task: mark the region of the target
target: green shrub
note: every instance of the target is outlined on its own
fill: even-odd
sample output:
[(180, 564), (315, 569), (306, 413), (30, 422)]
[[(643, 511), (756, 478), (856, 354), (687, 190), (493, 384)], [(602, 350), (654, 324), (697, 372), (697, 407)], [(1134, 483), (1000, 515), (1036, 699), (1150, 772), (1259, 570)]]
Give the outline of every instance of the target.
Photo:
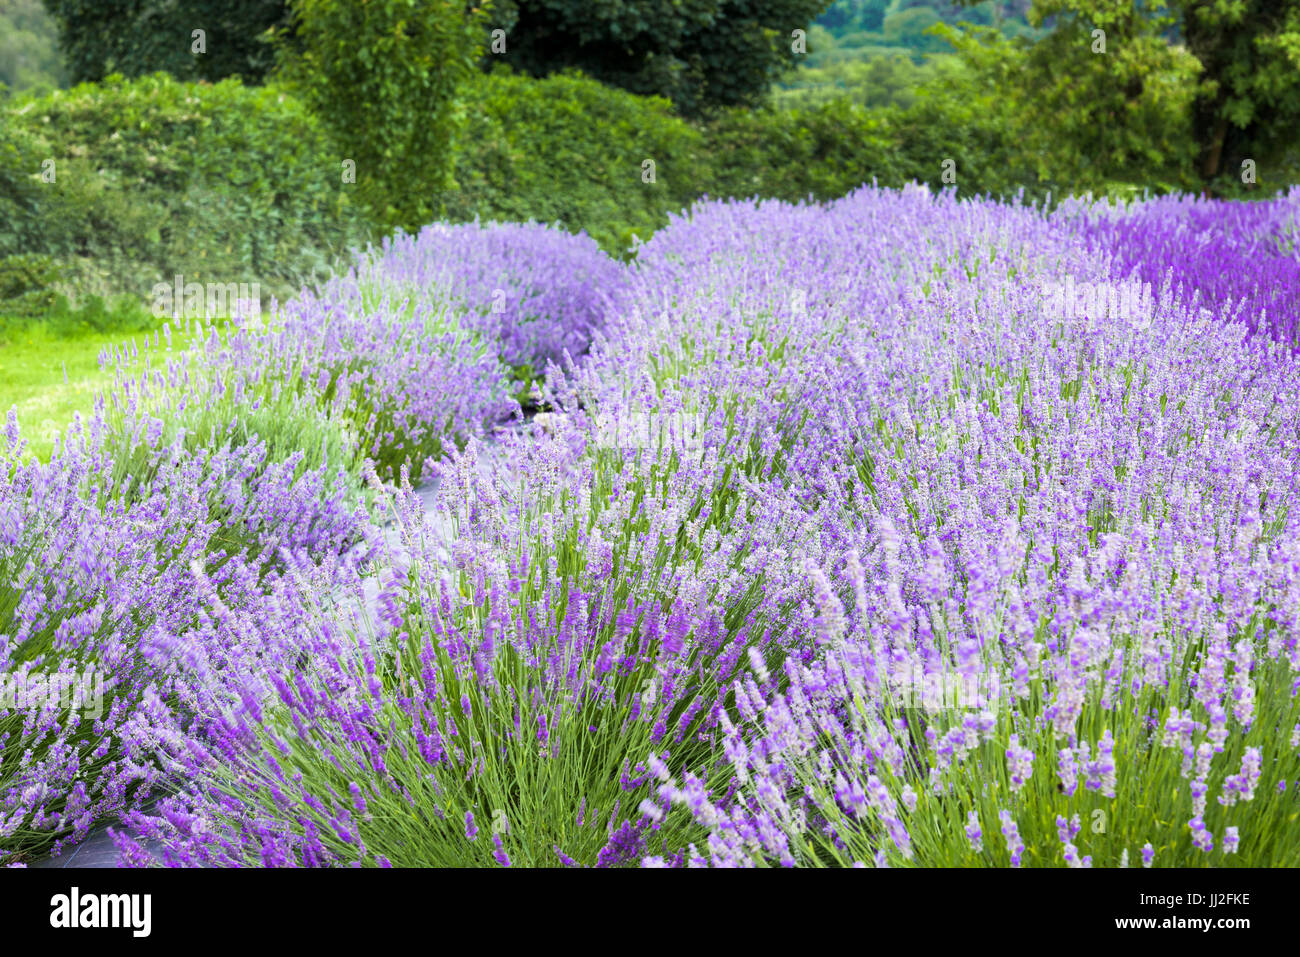
[(51, 332), (63, 336), (115, 332), (149, 331), (157, 325), (157, 320), (135, 297), (128, 295), (113, 296), (109, 299), (93, 294), (85, 297), (75, 308), (66, 296), (58, 295), (53, 306), (46, 315), (46, 322)]
[(0, 257), (45, 253), (60, 256), (71, 252), (62, 194), (55, 190), (45, 189), (41, 179), (42, 161), (50, 157), (51, 149), (25, 126), (31, 121), (11, 107), (0, 105)]
[(890, 123), (897, 143), (897, 179), (881, 185), (900, 186), (913, 179), (939, 187), (946, 185), (942, 178), (944, 160), (951, 159), (956, 188), (961, 195), (986, 194), (1010, 198), (1023, 189), (1028, 198), (1042, 198), (1049, 190), (1058, 195), (1070, 192), (1067, 186), (1036, 174), (1034, 160), (1020, 144), (1007, 105), (978, 88), (977, 82), (956, 74), (948, 74), (932, 81), (909, 109), (889, 111)]
[(50, 287), (61, 277), (62, 270), (51, 256), (38, 254), (18, 254), (0, 258), (0, 316), (25, 318), (44, 314), (54, 307), (57, 297)]
[(135, 296), (119, 295), (108, 299), (96, 294), (85, 295), (75, 307), (67, 296), (57, 291), (67, 269), (63, 263), (46, 254), (20, 254), (0, 258), (0, 339), (7, 338), (20, 331), (41, 324), (51, 333), (62, 336), (96, 333), (140, 331), (153, 328), (157, 321)]
[(896, 148), (888, 124), (878, 112), (861, 108), (842, 98), (809, 110), (733, 110), (720, 115), (708, 127), (710, 153), (715, 162), (714, 178), (707, 191), (711, 196), (745, 198), (756, 196), (796, 202), (812, 196), (819, 201), (839, 196), (876, 177), (883, 183), (898, 180)]
[[(708, 127), (709, 151), (714, 163), (714, 179), (707, 192), (714, 196), (778, 198), (789, 201), (836, 198), (874, 179), (882, 186), (899, 187), (914, 179), (937, 188), (953, 185), (963, 194), (1013, 195), (1023, 186), (1030, 195), (1040, 195), (1043, 189), (1009, 131), (1004, 114), (965, 87), (950, 88), (946, 79), (922, 89), (910, 108), (869, 109), (841, 96), (808, 108), (731, 111), (717, 116)], [(944, 181), (945, 160), (952, 160), (953, 182)]]
[[(182, 273), (188, 281), (259, 282), (266, 294), (285, 295), (326, 270), (348, 246), (358, 244), (371, 235), (342, 182), (342, 158), (331, 153), (315, 121), (298, 102), (276, 87), (249, 88), (232, 79), (215, 84), (179, 82), (161, 74), (129, 81), (117, 76), (38, 98), (21, 98), (3, 106), (0, 127), (0, 255), (35, 253), (57, 257), (67, 268), (66, 291), (74, 301), (85, 295), (148, 294), (154, 284)], [(53, 183), (42, 177), (47, 159), (53, 161)]]
[[(625, 254), (635, 235), (644, 239), (699, 195), (709, 183), (703, 133), (673, 114), (667, 99), (633, 95), (571, 72), (538, 80), (497, 70), (462, 88), (468, 125), (459, 141), (455, 176), (459, 187), (445, 198), (448, 215), (454, 220), (558, 221), (573, 231), (584, 229), (612, 254)], [(643, 162), (654, 160), (654, 183), (643, 182)]]

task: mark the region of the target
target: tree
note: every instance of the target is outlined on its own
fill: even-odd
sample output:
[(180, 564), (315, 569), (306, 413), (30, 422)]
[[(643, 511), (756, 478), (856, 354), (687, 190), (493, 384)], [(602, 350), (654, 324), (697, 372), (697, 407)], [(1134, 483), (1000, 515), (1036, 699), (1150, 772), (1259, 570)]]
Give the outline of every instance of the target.
[(945, 47), (943, 40), (927, 32), (930, 27), (943, 21), (931, 6), (922, 5), (900, 10), (885, 17), (883, 24), (883, 35), (886, 42), (912, 48), (918, 53), (942, 51)]
[(180, 79), (213, 81), (235, 74), (257, 82), (273, 67), (274, 53), (264, 39), (266, 30), (288, 24), (287, 0), (45, 0), (45, 6), (58, 22), (61, 45), (72, 82), (97, 81), (114, 72), (131, 78), (159, 71), (167, 72)]
[(1181, 14), (1181, 31), (1189, 50), (1203, 66), (1203, 78), (1193, 107), (1192, 120), (1198, 151), (1197, 170), (1204, 183), (1214, 189), (1238, 184), (1244, 160), (1289, 165), (1292, 176), (1300, 163), (1297, 151), (1300, 144), (1300, 0), (1181, 0), (1177, 5)]
[(0, 4), (0, 85), (15, 91), (37, 88), (52, 88), (60, 84), (64, 78), (64, 71), (57, 47), (57, 27), (39, 0), (9, 0)]
[(414, 231), (442, 213), (444, 193), (454, 185), (452, 150), (460, 120), (456, 88), (472, 72), (482, 52), (484, 8), (467, 8), (462, 0), (295, 0), (292, 42), (281, 45), (281, 76), (303, 99), (333, 135), (340, 149), (340, 182), (353, 173), (358, 192), (381, 225)]
[[(1021, 67), (1005, 76), (1007, 94), (1020, 96), (1032, 126), (1058, 144), (1048, 153), (1069, 153), (1088, 178), (1120, 177), (1152, 186), (1178, 185), (1217, 193), (1240, 192), (1243, 162), (1252, 160), (1259, 165), (1259, 175), (1281, 183), (1300, 174), (1300, 0), (1035, 0), (1027, 14), (1032, 25), (1050, 30), (1036, 42), (978, 54), (973, 34), (962, 41), (966, 55), (980, 57), (987, 66), (992, 60), (1020, 57)], [(1093, 30), (1104, 30), (1105, 54), (1092, 54)]]
[(819, 25), (837, 33), (841, 32), (852, 24), (857, 11), (849, 0), (835, 0), (816, 21)]
[(1037, 0), (1028, 13), (1033, 28), (1050, 27), (1050, 32), (1035, 41), (1020, 36), (1009, 41), (990, 28), (970, 28), (962, 34), (945, 25), (936, 27), (1012, 108), (1021, 141), (1034, 158), (1040, 181), (1054, 183), (1074, 193), (1121, 183), (1146, 185), (1160, 189), (1185, 187), (1191, 184), (1193, 145), (1189, 115), (1199, 64), (1185, 49), (1168, 43), (1166, 35), (1176, 21), (1164, 3), (1118, 3), (1113, 0)]
[(638, 93), (669, 97), (683, 114), (699, 114), (718, 106), (754, 104), (761, 100), (773, 79), (798, 60), (793, 48), (792, 31), (805, 28), (831, 4), (829, 0), (501, 0), (489, 26), (505, 30), (506, 52), (486, 57), (485, 67), (501, 62), (537, 77), (575, 67), (595, 79)]
[(857, 19), (857, 23), (860, 29), (871, 31), (877, 31), (882, 28), (884, 19), (891, 5), (891, 0), (864, 0), (859, 5), (859, 13)]
[(876, 31), (880, 29), (884, 17), (891, 6), (893, 0), (837, 0), (815, 21), (820, 25), (825, 27), (837, 36), (854, 29)]

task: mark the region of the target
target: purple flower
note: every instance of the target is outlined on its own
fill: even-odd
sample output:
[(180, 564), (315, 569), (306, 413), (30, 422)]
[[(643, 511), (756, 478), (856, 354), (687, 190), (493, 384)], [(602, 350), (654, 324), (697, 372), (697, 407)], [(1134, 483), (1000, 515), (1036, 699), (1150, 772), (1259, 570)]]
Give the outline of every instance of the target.
[(1024, 845), (1019, 834), (1017, 824), (1009, 811), (1004, 809), (999, 811), (999, 819), (1001, 823), (1001, 831), (1006, 841), (1011, 857), (1011, 867), (1019, 867), (1024, 849)]
[(355, 782), (349, 782), (349, 791), (352, 797), (354, 806), (358, 814), (364, 816), (367, 814), (367, 805), (359, 785)]
[(580, 865), (573, 859), (568, 856), (557, 845), (553, 847), (555, 853), (565, 867), (579, 867)]
[(499, 834), (494, 833), (492, 836), (494, 846), (493, 857), (501, 867), (511, 867), (511, 862), (503, 847), (502, 839)]
[(1073, 795), (1077, 787), (1077, 774), (1074, 749), (1064, 748), (1058, 752), (1058, 767), (1062, 790), (1067, 795)]
[(1200, 816), (1191, 819), (1188, 823), (1193, 835), (1192, 839), (1193, 845), (1202, 851), (1207, 853), (1213, 849), (1213, 836), (1206, 827)]
[(1237, 852), (1239, 841), (1238, 828), (1235, 826), (1227, 826), (1225, 830), (1223, 841), (1223, 852), (1226, 854), (1233, 854)]
[(973, 810), (969, 812), (965, 832), (967, 837), (971, 844), (974, 851), (978, 853), (982, 850), (982, 833), (979, 824), (977, 812)]
[(1021, 746), (1018, 735), (1012, 734), (1009, 741), (1009, 746), (1005, 752), (1008, 764), (1012, 793), (1018, 792), (1029, 779), (1032, 774), (1034, 755), (1033, 751)]
[(645, 842), (641, 827), (630, 821), (624, 821), (622, 825), (611, 834), (607, 844), (599, 851), (596, 867), (606, 868), (637, 863), (645, 853)]

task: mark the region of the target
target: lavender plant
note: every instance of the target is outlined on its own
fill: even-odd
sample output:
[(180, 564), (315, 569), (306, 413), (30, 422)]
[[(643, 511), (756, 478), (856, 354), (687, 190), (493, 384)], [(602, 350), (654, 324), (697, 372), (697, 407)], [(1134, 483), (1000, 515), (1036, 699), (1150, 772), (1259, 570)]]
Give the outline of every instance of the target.
[(1092, 248), (1112, 254), (1116, 278), (1134, 275), (1158, 288), (1167, 280), (1213, 310), (1226, 309), (1252, 332), (1267, 335), (1296, 347), (1300, 345), (1300, 253), (1296, 245), (1297, 225), (1300, 221), (1300, 189), (1294, 188), (1270, 201), (1236, 203), (1179, 196), (1151, 199), (1128, 205), (1066, 203), (1057, 213)]
[[(1, 515), (29, 515), (43, 482), (76, 490), (74, 512), (9, 540), (11, 567), (83, 530), (127, 542), (131, 522), (174, 520), (178, 535), (125, 550), (121, 585), (78, 586), (84, 603), (109, 594), (150, 630), (128, 633), (122, 712), (134, 763), (95, 765), (97, 782), (138, 767), (177, 787), (150, 813), (106, 783), (94, 797), (164, 844), (164, 863), (212, 865), (754, 865), (1099, 866), (1296, 865), (1300, 756), (1300, 526), (1293, 258), (1292, 196), (1248, 208), (1172, 199), (1115, 207), (1077, 202), (1052, 211), (909, 189), (863, 189), (831, 204), (700, 202), (643, 245), (629, 267), (607, 262), (586, 241), (540, 227), (436, 226), (369, 251), (350, 273), (205, 343), (200, 351), (123, 372), (107, 450), (16, 479)], [(9, 806), (40, 831), (53, 813), (28, 800), (40, 755), (6, 766)], [(62, 835), (85, 816), (74, 774), (55, 779)], [(371, 516), (338, 503), (366, 459), (373, 460)], [(369, 521), (392, 524), (387, 554), (349, 552), (349, 540), (371, 541)], [(510, 368), (527, 364), (528, 402), (540, 414), (523, 425)], [(436, 481), (427, 517), (407, 480)], [(142, 601), (129, 592), (149, 574), (164, 584)], [(125, 858), (147, 864), (144, 848), (123, 835)], [(390, 505), (380, 478), (400, 483)]]
[[(93, 825), (140, 804), (166, 783), (153, 754), (152, 713), (180, 701), (179, 650), (204, 630), (211, 599), (225, 608), (263, 602), (265, 562), (211, 547), (222, 526), (209, 507), (230, 476), (229, 450), (163, 458), (146, 494), (129, 503), (113, 495), (113, 463), (105, 443), (110, 429), (101, 417), (75, 424), (48, 464), (24, 458), (17, 421), (11, 412), (0, 470), (0, 581), (0, 670), (8, 691), (0, 705), (0, 809), (0, 852), (6, 859), (81, 840)], [(245, 512), (263, 519), (319, 513), (320, 486), (281, 473), (260, 484)], [(363, 515), (353, 515), (315, 532), (328, 553), (343, 551), (346, 542), (367, 540)], [(49, 687), (54, 675), (93, 687), (79, 702), (61, 694), (23, 693), (24, 686)], [(212, 646), (207, 654), (229, 673), (244, 670), (243, 651)]]
[[(961, 268), (927, 282), (909, 328), (845, 329), (838, 347), (821, 345), (822, 374), (795, 399), (812, 410), (804, 436), (824, 466), (802, 499), (823, 518), (822, 540), (840, 543), (828, 575), (809, 567), (823, 657), (804, 667), (788, 662), (788, 690), (738, 699), (719, 744), (743, 788), (729, 798), (710, 795), (701, 779), (658, 768), (661, 796), (693, 811), (711, 863), (995, 865), (1117, 865), (1141, 853), (1164, 864), (1294, 864), (1297, 765), (1295, 511), (1297, 367), (1287, 348), (1245, 338), (1246, 328), (1165, 294), (1149, 315), (1061, 317), (1044, 313), (1039, 268), (1013, 262), (1004, 276), (958, 257)], [(1082, 281), (1109, 282), (1105, 261), (1075, 261)]]
[(482, 224), (476, 222), (457, 225), (433, 224), (414, 236), (398, 234), (367, 253), (354, 272), (365, 281), (409, 294), (415, 302), (439, 301), (453, 304), (467, 326), (495, 345), (503, 363), (539, 378), (548, 361), (561, 362), (567, 352), (576, 359), (586, 351), (593, 334), (617, 308), (625, 281), (624, 266), (604, 253), (586, 233), (574, 235), (560, 229), (531, 224), (499, 223)]
[[(377, 596), (378, 630), (348, 620), (304, 636), (313, 663), (264, 687), (228, 696), (245, 707), (220, 720), (252, 728), (201, 762), (179, 747), (170, 756), (194, 785), (152, 817), (136, 814), (134, 824), (164, 842), (171, 863), (449, 865), (607, 866), (636, 863), (647, 846), (678, 848), (672, 817), (645, 825), (637, 807), (649, 797), (642, 757), (651, 747), (672, 745), (675, 768), (711, 760), (705, 742), (730, 676), (752, 648), (780, 659), (780, 603), (772, 603), (782, 565), (756, 567), (755, 534), (724, 532), (736, 492), (717, 482), (717, 457), (686, 458), (674, 447), (586, 453), (591, 427), (577, 417), (541, 444), (522, 440), (513, 462), (528, 481), (476, 470), (474, 446), (439, 469), (439, 534), (423, 522), (413, 495), (398, 501), (403, 543)], [(175, 822), (203, 819), (199, 833)]]

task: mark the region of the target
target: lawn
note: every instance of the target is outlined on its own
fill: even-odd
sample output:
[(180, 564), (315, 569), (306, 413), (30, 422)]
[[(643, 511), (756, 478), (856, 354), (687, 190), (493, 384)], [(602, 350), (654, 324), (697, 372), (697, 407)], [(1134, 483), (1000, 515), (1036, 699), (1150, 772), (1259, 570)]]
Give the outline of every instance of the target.
[(57, 436), (64, 432), (76, 412), (87, 413), (93, 409), (96, 394), (111, 381), (111, 373), (100, 370), (99, 355), (106, 346), (132, 342), (143, 343), (145, 333), (85, 333), (71, 336), (52, 333), (42, 324), (36, 324), (0, 340), (0, 415), (15, 407), (30, 454), (47, 460)]

